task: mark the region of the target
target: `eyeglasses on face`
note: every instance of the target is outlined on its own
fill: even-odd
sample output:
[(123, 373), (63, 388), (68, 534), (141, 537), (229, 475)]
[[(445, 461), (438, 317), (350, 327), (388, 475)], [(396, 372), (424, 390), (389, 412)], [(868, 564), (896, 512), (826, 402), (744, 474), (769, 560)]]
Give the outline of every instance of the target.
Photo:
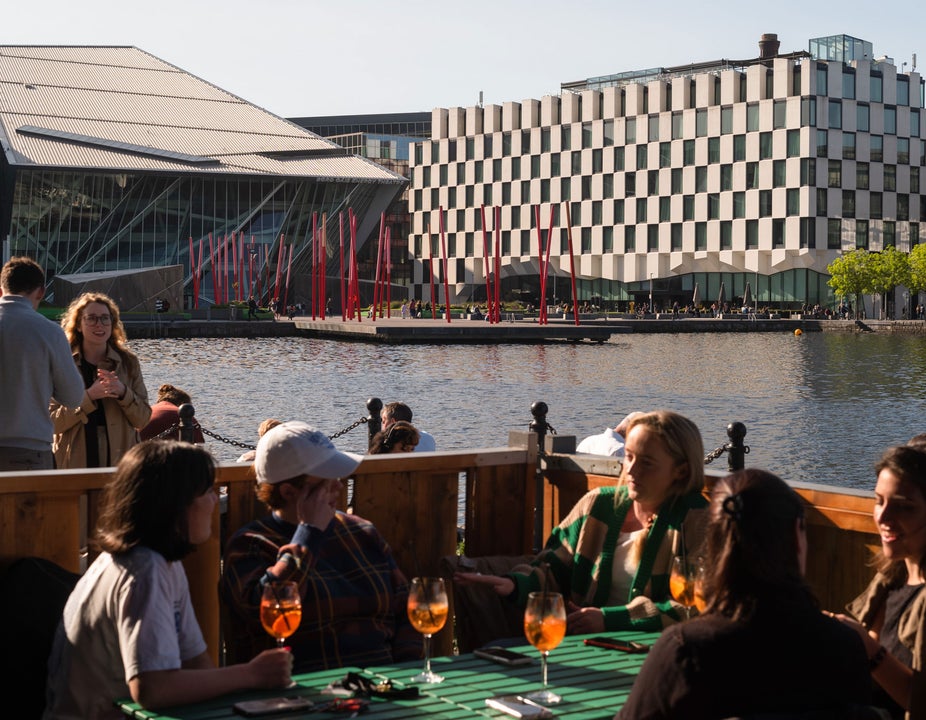
[(86, 324), (93, 326), (98, 324), (104, 326), (110, 325), (111, 321), (111, 315), (91, 315), (84, 315), (82, 319)]

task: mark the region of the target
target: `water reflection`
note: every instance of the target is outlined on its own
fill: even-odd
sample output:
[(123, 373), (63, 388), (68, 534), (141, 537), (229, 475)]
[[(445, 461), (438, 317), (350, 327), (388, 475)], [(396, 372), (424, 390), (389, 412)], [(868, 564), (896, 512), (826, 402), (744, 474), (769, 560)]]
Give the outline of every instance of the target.
[[(504, 445), (509, 431), (528, 429), (531, 402), (542, 399), (550, 406), (549, 422), (561, 434), (589, 435), (614, 424), (629, 410), (665, 407), (687, 414), (700, 426), (708, 451), (726, 442), (726, 424), (739, 420), (747, 425), (748, 464), (772, 469), (787, 479), (870, 488), (873, 483), (872, 465), (883, 448), (923, 431), (926, 343), (920, 338), (881, 335), (779, 334), (622, 335), (603, 345), (481, 346), (431, 345), (384, 346), (294, 338), (159, 340), (134, 341), (151, 395), (165, 381), (190, 391), (203, 426), (233, 439), (254, 443), (257, 425), (265, 418), (303, 419), (332, 434), (364, 415), (367, 397), (406, 401), (413, 409), (417, 425), (434, 434), (441, 449)], [(339, 446), (362, 453), (365, 446), (365, 429), (360, 427), (339, 441)], [(233, 460), (241, 450), (212, 442), (210, 446), (222, 460)]]

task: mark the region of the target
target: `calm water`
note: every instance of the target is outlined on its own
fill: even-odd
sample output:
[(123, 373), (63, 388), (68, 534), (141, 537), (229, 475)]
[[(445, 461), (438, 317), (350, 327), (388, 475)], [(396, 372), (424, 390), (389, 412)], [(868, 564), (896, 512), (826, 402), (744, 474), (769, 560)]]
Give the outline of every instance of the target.
[[(573, 434), (580, 438), (612, 426), (631, 409), (671, 408), (690, 417), (700, 426), (707, 451), (725, 443), (727, 422), (741, 421), (747, 426), (748, 464), (771, 469), (786, 479), (870, 489), (873, 485), (872, 465), (882, 449), (926, 430), (926, 342), (922, 337), (809, 333), (799, 336), (776, 334), (622, 335), (603, 345), (384, 346), (299, 338), (247, 339), (135, 340), (131, 345), (140, 357), (150, 395), (165, 381), (189, 391), (203, 427), (243, 442), (255, 443), (257, 426), (265, 417), (306, 420), (330, 434), (364, 416), (367, 397), (405, 401), (413, 408), (416, 424), (434, 435), (441, 450), (505, 445), (509, 430), (527, 430), (531, 403), (541, 399), (550, 406), (548, 421), (560, 434)], [(363, 452), (367, 432), (364, 425), (338, 441), (340, 448)], [(210, 447), (221, 460), (234, 460), (242, 450), (210, 441)], [(714, 463), (726, 467), (725, 456)]]

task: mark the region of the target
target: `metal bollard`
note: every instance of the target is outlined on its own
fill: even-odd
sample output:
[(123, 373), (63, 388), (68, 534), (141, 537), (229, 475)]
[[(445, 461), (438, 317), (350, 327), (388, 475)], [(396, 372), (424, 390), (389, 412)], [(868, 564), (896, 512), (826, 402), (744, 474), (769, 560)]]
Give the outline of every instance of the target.
[(745, 465), (745, 455), (748, 451), (748, 447), (745, 446), (744, 439), (748, 431), (742, 422), (732, 422), (727, 427), (727, 434), (731, 441), (725, 446), (728, 453), (728, 470), (732, 472), (743, 469)]
[(372, 447), (374, 436), (382, 430), (381, 412), (384, 406), (380, 398), (369, 398), (366, 404), (369, 414), (367, 421), (368, 431), (368, 448)]
[(182, 442), (186, 442), (192, 444), (194, 443), (195, 419), (195, 409), (191, 404), (186, 403), (179, 406), (178, 413), (180, 418), (179, 425), (179, 437)]
[(540, 400), (532, 404), (531, 413), (534, 418), (529, 427), (530, 431), (536, 433), (538, 440), (538, 446), (537, 465), (535, 471), (535, 493), (533, 539), (533, 548), (535, 553), (539, 553), (544, 545), (543, 523), (544, 519), (544, 480), (543, 471), (541, 466), (545, 452), (544, 448), (547, 429), (546, 417), (548, 410), (548, 405)]

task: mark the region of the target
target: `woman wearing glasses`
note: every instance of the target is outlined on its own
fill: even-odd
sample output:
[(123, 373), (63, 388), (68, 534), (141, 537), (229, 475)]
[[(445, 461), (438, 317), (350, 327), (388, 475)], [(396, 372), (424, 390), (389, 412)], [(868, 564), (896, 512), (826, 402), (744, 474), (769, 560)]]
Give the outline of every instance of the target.
[(64, 407), (52, 401), (50, 408), (55, 434), (53, 446), (57, 468), (107, 467), (116, 465), (125, 452), (138, 442), (138, 429), (146, 425), (152, 414), (138, 359), (127, 347), (125, 331), (120, 319), (118, 307), (112, 299), (102, 293), (83, 293), (71, 303), (62, 321), (76, 363), (83, 376), (86, 390), (80, 407)]

